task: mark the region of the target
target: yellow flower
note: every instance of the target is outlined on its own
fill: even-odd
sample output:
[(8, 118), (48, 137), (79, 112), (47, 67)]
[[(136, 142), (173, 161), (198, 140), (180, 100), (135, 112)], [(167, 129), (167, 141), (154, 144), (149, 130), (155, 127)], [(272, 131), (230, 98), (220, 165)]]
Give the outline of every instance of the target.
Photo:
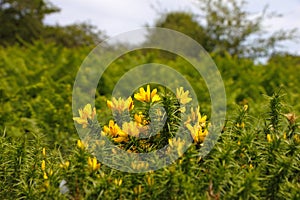
[(43, 172), (44, 170), (45, 172), (46, 167), (46, 163), (45, 160), (42, 160), (41, 168)]
[(147, 179), (146, 177), (147, 181), (147, 184), (150, 186), (154, 185), (154, 179), (151, 175), (147, 175)]
[(68, 162), (67, 160), (64, 165), (67, 167), (65, 168), (68, 168), (70, 164), (69, 160)]
[(245, 123), (243, 121), (241, 124), (242, 129), (243, 128), (245, 127)]
[(92, 120), (92, 118), (93, 120), (96, 114), (96, 110), (94, 106), (93, 110), (91, 104), (88, 104), (82, 109), (77, 110), (79, 111), (79, 116), (81, 117), (74, 117), (73, 120), (77, 122), (77, 123), (82, 125), (82, 128), (86, 128), (88, 124), (88, 119)]
[(115, 121), (111, 120), (110, 119), (109, 124), (108, 126), (104, 126), (103, 130), (104, 132), (104, 133), (108, 134), (113, 137), (119, 136), (123, 137), (127, 137), (129, 135), (127, 134), (118, 126), (119, 125), (113, 122)]
[[(200, 143), (203, 142), (208, 133), (208, 131), (206, 127), (207, 126), (206, 123), (207, 117), (206, 115), (202, 116), (201, 116), (200, 112), (200, 108), (199, 105), (195, 111), (192, 107), (191, 109), (191, 113), (189, 117), (188, 115), (188, 119), (185, 123), (186, 126), (190, 132), (193, 138), (196, 143)], [(193, 127), (191, 124), (195, 123), (195, 125)], [(208, 125), (209, 127), (209, 124)]]
[(188, 97), (189, 93), (189, 91), (188, 90), (184, 92), (183, 87), (179, 87), (181, 88), (177, 88), (176, 91), (176, 97), (179, 101), (181, 105), (182, 104), (184, 105), (190, 102), (191, 100), (192, 102), (192, 98)]
[(236, 126), (239, 128), (244, 128), (245, 127), (245, 123), (243, 121), (241, 124), (237, 123)]
[(139, 124), (142, 124), (143, 122), (143, 115), (141, 114), (135, 114), (134, 117), (135, 121)]
[(283, 139), (285, 139), (286, 141), (287, 137), (286, 132), (284, 132), (283, 135)]
[[(140, 113), (139, 111), (139, 114), (136, 114), (134, 115), (135, 123), (134, 123), (136, 128), (138, 129), (139, 133), (144, 133), (148, 131), (149, 129), (149, 125), (148, 127), (149, 122), (149, 120), (148, 122), (145, 118), (144, 120), (144, 116), (141, 111)], [(125, 132), (126, 130), (124, 128), (122, 127)]]
[(201, 116), (200, 112), (200, 108), (199, 105), (195, 111), (192, 107), (191, 109), (191, 113), (188, 117), (187, 122), (186, 120), (185, 124), (188, 124), (192, 122), (197, 123), (202, 127), (206, 127), (206, 123), (207, 117), (206, 115), (202, 116)]
[(142, 185), (139, 185), (134, 188), (134, 193), (137, 194), (141, 194), (142, 192)]
[(248, 110), (248, 105), (247, 104), (243, 106), (243, 110), (246, 111)]
[(113, 120), (110, 120), (108, 126), (105, 125), (103, 128), (103, 132), (107, 134), (112, 136), (116, 136), (120, 128), (119, 127), (117, 124), (115, 124)]
[(128, 135), (128, 134), (121, 129), (118, 125), (119, 124), (115, 124), (113, 120), (110, 120), (108, 126), (104, 126), (103, 131), (104, 133), (109, 135), (116, 138), (113, 138), (114, 141), (118, 143), (123, 142), (127, 142), (129, 140)]
[(139, 124), (140, 125), (146, 125), (150, 123), (145, 119), (144, 118), (145, 116), (141, 113), (143, 112), (139, 112), (139, 114), (135, 114), (134, 116), (135, 122)]
[(183, 152), (184, 153), (183, 149), (185, 142), (186, 141), (184, 141), (179, 138), (175, 139), (174, 137), (174, 139), (170, 138), (168, 141), (169, 145), (171, 146), (169, 147), (175, 148), (173, 147), (177, 148), (177, 152), (179, 156), (182, 156)]
[(160, 101), (161, 99), (157, 93), (157, 89), (152, 90), (152, 92), (150, 92), (150, 85), (147, 85), (147, 90), (146, 92), (142, 86), (139, 90), (139, 93), (135, 94), (134, 97), (137, 100), (143, 102), (153, 102)]
[(113, 138), (113, 140), (114, 142), (119, 143), (124, 142), (128, 142), (129, 138), (126, 136), (127, 137), (119, 136), (115, 138)]
[(186, 108), (183, 106), (179, 108), (179, 110), (181, 113), (185, 113), (186, 112)]
[(138, 128), (136, 123), (131, 121), (131, 122), (128, 123), (128, 122), (123, 123), (122, 128), (122, 130), (127, 134), (125, 135), (130, 135), (136, 137), (138, 137), (139, 133), (139, 128)]
[(85, 149), (85, 145), (84, 144), (81, 140), (77, 140), (77, 147), (80, 149), (84, 150)]
[(119, 179), (115, 179), (114, 182), (115, 185), (120, 186), (122, 185), (122, 179), (117, 180)]
[(205, 114), (202, 118), (200, 114), (199, 122), (198, 120), (200, 126), (203, 127), (207, 126), (206, 125), (207, 116)]
[(267, 134), (267, 140), (268, 142), (272, 142), (273, 141), (271, 135), (269, 134)]
[(133, 109), (134, 107), (134, 105), (131, 97), (130, 97), (126, 100), (122, 99), (121, 97), (118, 99), (117, 100), (114, 96), (112, 99), (112, 101), (107, 100), (107, 105), (111, 110), (118, 111), (120, 113), (126, 111), (124, 110), (129, 110), (129, 111)]
[(46, 153), (45, 146), (42, 150), (42, 154), (45, 158), (46, 157)]
[(294, 136), (295, 143), (300, 144), (300, 135), (297, 134), (295, 135)]
[(60, 165), (61, 168), (68, 169), (68, 168), (70, 164), (70, 163), (71, 162), (67, 161), (61, 164)]
[(191, 109), (191, 115), (189, 116), (188, 117), (190, 123), (191, 121), (194, 122), (199, 121), (199, 119), (201, 119), (200, 109), (199, 105), (195, 111), (193, 107)]
[(47, 174), (48, 173), (44, 172), (43, 177), (46, 181), (48, 178)]
[(196, 143), (202, 143), (205, 139), (205, 138), (207, 135), (208, 134), (208, 130), (206, 129), (203, 130), (201, 126), (197, 125), (191, 126), (193, 125), (187, 124), (186, 126), (190, 132), (193, 138)]
[(97, 171), (100, 167), (100, 163), (97, 163), (97, 159), (94, 157), (92, 158), (88, 157), (88, 165), (91, 171)]

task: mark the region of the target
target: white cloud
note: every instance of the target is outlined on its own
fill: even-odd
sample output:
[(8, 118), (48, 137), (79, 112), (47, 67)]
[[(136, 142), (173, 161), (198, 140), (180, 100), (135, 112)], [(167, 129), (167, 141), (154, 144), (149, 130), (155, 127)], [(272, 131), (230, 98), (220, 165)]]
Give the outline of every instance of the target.
[(130, 29), (134, 27), (139, 27), (150, 21), (155, 13), (150, 7), (148, 1), (134, 0), (119, 1), (113, 0), (88, 0), (84, 1), (80, 0), (66, 0), (62, 1), (58, 0), (51, 1), (56, 5), (62, 9), (61, 13), (54, 14), (51, 16), (47, 17), (46, 22), (50, 24), (57, 23), (65, 25), (76, 22), (81, 22), (88, 21), (102, 29), (106, 30), (108, 34), (116, 34), (117, 32), (121, 32), (125, 29)]

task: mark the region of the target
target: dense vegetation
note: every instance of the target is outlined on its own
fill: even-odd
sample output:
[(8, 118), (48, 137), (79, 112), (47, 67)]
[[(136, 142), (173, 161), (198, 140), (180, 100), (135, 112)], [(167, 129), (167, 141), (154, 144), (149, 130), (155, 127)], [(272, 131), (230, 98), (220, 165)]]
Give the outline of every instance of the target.
[[(70, 49), (60, 46), (38, 42), (24, 47), (14, 46), (1, 48), (1, 133), (1, 196), (5, 198), (19, 198), (26, 197), (30, 199), (41, 198), (94, 198), (98, 197), (113, 198), (144, 198), (148, 197), (160, 199), (203, 198), (217, 199), (218, 194), (223, 199), (242, 198), (297, 199), (299, 187), (299, 126), (293, 113), (299, 113), (300, 108), (297, 102), (299, 98), (299, 80), (297, 76), (300, 65), (298, 56), (280, 55), (272, 57), (267, 65), (254, 65), (253, 61), (229, 56), (223, 57), (212, 55), (222, 75), (226, 87), (228, 106), (227, 122), (221, 137), (213, 150), (208, 156), (200, 160), (196, 156), (197, 150), (196, 146), (189, 149), (183, 157), (170, 166), (155, 172), (143, 174), (129, 174), (116, 171), (104, 166), (89, 169), (88, 158), (92, 156), (80, 146), (75, 144), (78, 139), (72, 118), (71, 102), (72, 94), (72, 86), (77, 70), (91, 48)], [(209, 96), (205, 95), (205, 86), (203, 82), (195, 82), (189, 65), (179, 58), (167, 61), (156, 56), (157, 52), (143, 53), (128, 56), (118, 60), (111, 65), (102, 80), (106, 90), (99, 89), (96, 99), (96, 107), (103, 108), (118, 77), (114, 74), (122, 74), (134, 64), (152, 61), (164, 62), (181, 70), (191, 82), (197, 83), (203, 100), (200, 104), (202, 113), (209, 114)], [(106, 113), (98, 110), (99, 121), (107, 124), (109, 118)], [(64, 193), (59, 185), (64, 179), (69, 192)], [(42, 162), (46, 162), (46, 170), (41, 168)], [(46, 155), (42, 154), (42, 148), (46, 148)], [(248, 110), (243, 109), (244, 104), (249, 106)]]
[[(211, 104), (210, 95), (203, 79), (197, 73), (193, 66), (183, 58), (164, 51), (150, 49), (133, 51), (121, 56), (109, 65), (99, 82), (95, 98), (95, 111), (86, 101), (75, 119), (72, 113), (72, 91), (77, 72), (83, 61), (100, 38), (91, 25), (46, 26), (41, 22), (45, 15), (58, 11), (56, 7), (42, 0), (32, 1), (0, 0), (0, 18), (4, 28), (0, 28), (1, 43), (0, 58), (0, 199), (174, 199), (300, 199), (300, 125), (297, 118), (300, 112), (300, 78), (300, 56), (273, 52), (278, 41), (292, 38), (292, 32), (279, 33), (257, 42), (269, 48), (248, 44), (248, 38), (261, 30), (262, 15), (250, 23), (248, 16), (234, 0), (228, 8), (222, 0), (210, 1), (201, 0), (202, 4), (207, 6), (206, 19), (213, 26), (206, 26), (195, 20), (194, 15), (180, 12), (166, 14), (156, 22), (156, 26), (170, 28), (185, 33), (203, 45), (208, 51), (220, 71), (226, 90), (227, 109), (226, 120), (217, 143), (206, 157), (198, 156), (204, 140), (209, 134)], [(168, 144), (176, 149), (175, 154), (181, 155), (170, 165), (155, 171), (143, 173), (130, 173), (118, 171), (98, 161), (90, 151), (91, 147), (86, 143), (88, 138), (79, 137), (74, 124), (85, 130), (107, 136), (116, 146), (129, 152), (140, 153), (149, 152)], [(190, 103), (190, 97), (185, 88), (175, 93), (166, 90), (160, 85), (151, 84), (151, 90), (135, 90), (128, 99), (111, 99), (112, 91), (121, 76), (136, 66), (148, 63), (159, 63), (170, 66), (181, 74), (191, 83), (199, 101), (200, 111), (193, 110), (183, 121), (178, 118), (189, 110), (180, 106)], [(151, 119), (148, 109), (157, 103), (161, 103), (167, 111), (168, 119), (159, 134), (149, 140), (145, 139), (137, 140), (128, 133), (141, 134), (147, 127)], [(194, 142), (186, 151), (182, 152), (182, 140), (174, 139), (178, 125), (183, 122), (184, 126), (183, 134)], [(117, 118), (112, 121), (111, 111), (122, 113), (127, 108), (130, 112), (129, 121), (119, 123)], [(253, 58), (259, 55), (271, 55), (266, 64), (257, 64)], [(131, 167), (137, 171), (150, 168), (142, 162), (134, 162)], [(120, 159), (118, 154), (111, 150), (111, 159)], [(149, 40), (156, 37), (155, 32), (149, 32)], [(225, 28), (228, 23), (232, 25), (232, 32)], [(25, 20), (24, 26), (17, 26), (20, 20)], [(107, 46), (113, 50), (124, 46)], [(229, 8), (234, 8), (235, 12), (229, 12)], [(103, 129), (99, 128), (98, 120)]]

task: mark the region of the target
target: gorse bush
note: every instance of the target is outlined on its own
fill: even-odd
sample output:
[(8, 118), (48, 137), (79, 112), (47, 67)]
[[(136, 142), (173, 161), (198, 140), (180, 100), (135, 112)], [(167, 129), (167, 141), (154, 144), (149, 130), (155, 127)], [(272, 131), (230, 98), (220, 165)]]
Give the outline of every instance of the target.
[(36, 44), (26, 47), (15, 47), (1, 48), (0, 53), (0, 72), (1, 76), (0, 95), (1, 107), (0, 116), (1, 120), (0, 125), (2, 132), (5, 128), (8, 135), (20, 136), (29, 132), (37, 133), (38, 132), (46, 134), (49, 141), (54, 141), (63, 144), (70, 135), (74, 135), (75, 131), (71, 123), (72, 113), (71, 105), (72, 95), (72, 84), (78, 68), (84, 56), (90, 49), (84, 48), (74, 51), (61, 46), (47, 45), (37, 42)]
[[(109, 137), (111, 141), (121, 149), (130, 153), (147, 153), (161, 149), (167, 145), (169, 145), (165, 150), (160, 152), (160, 156), (170, 156), (170, 159), (175, 159), (171, 157), (181, 156), (187, 147), (189, 140), (193, 139), (198, 145), (202, 145), (208, 133), (207, 115), (201, 116), (199, 105), (196, 109), (190, 106), (192, 99), (189, 95), (189, 91), (185, 91), (182, 87), (176, 89), (176, 97), (164, 89), (164, 91), (158, 91), (156, 87), (152, 91), (150, 85), (147, 85), (147, 90), (141, 87), (138, 92), (134, 94), (134, 99), (131, 96), (126, 99), (113, 97), (112, 101), (108, 100), (107, 105), (111, 110), (114, 117), (102, 128), (95, 118), (96, 113), (96, 109), (92, 108), (91, 104), (87, 104), (83, 109), (79, 109), (79, 117), (74, 117), (73, 120), (80, 124), (84, 132), (79, 134), (86, 145), (99, 155), (105, 143), (110, 141), (101, 140), (100, 136)], [(152, 157), (143, 157), (135, 156), (129, 167), (134, 172), (138, 167), (135, 162), (140, 162), (141, 165), (149, 165), (159, 162), (161, 162), (159, 156), (152, 161)], [(117, 153), (119, 149), (115, 148), (110, 148), (108, 154), (118, 154), (122, 163), (126, 164), (126, 155)], [(109, 156), (110, 161), (116, 159)]]
[[(300, 179), (300, 143), (299, 124), (297, 118), (300, 108), (297, 103), (299, 98), (298, 57), (283, 55), (274, 56), (266, 65), (256, 65), (250, 60), (229, 56), (221, 57), (217, 55), (212, 55), (222, 75), (226, 89), (227, 99), (227, 118), (216, 145), (206, 157), (199, 157), (199, 150), (203, 148), (203, 140), (209, 135), (210, 109), (210, 97), (204, 81), (195, 76), (192, 67), (184, 59), (177, 57), (168, 60), (158, 52), (135, 52), (121, 57), (115, 62), (111, 64), (101, 79), (95, 95), (95, 108), (87, 102), (82, 104), (76, 118), (72, 119), (72, 87), (78, 69), (82, 61), (91, 49), (87, 48), (70, 49), (60, 46), (36, 42), (35, 44), (21, 47), (15, 46), (0, 49), (0, 99), (1, 103), (0, 116), (0, 195), (1, 199), (167, 199), (299, 199)], [(158, 85), (145, 85), (126, 98), (111, 97), (111, 93), (120, 76), (138, 64), (147, 62), (162, 63), (173, 67), (185, 76), (195, 89), (201, 108), (190, 104), (190, 95), (185, 88), (178, 87), (175, 93)], [(119, 148), (132, 153), (152, 152), (167, 144), (174, 149), (173, 155), (180, 155), (178, 159), (172, 159), (172, 164), (158, 170), (141, 173), (129, 173), (116, 170), (99, 161), (93, 153), (94, 147), (104, 145), (90, 142), (94, 135), (107, 137), (109, 141)], [(183, 141), (176, 138), (178, 131), (194, 142), (184, 151), (180, 149)], [(134, 162), (130, 167), (135, 169), (150, 168), (142, 162)], [(156, 133), (149, 139), (133, 137), (136, 135), (148, 137), (148, 133)], [(74, 124), (74, 120), (77, 129), (88, 134), (78, 136)], [(110, 152), (111, 159), (119, 159), (117, 154)], [(162, 117), (160, 111), (166, 113), (167, 119)], [(166, 123), (160, 124), (161, 119), (165, 119)], [(280, 92), (275, 91), (281, 88)]]
[[(0, 194), (3, 198), (53, 199), (143, 199), (147, 198), (156, 199), (299, 199), (299, 180), (300, 176), (299, 169), (300, 142), (299, 125), (292, 113), (283, 114), (284, 108), (280, 95), (276, 94), (270, 97), (268, 110), (262, 114), (263, 116), (257, 119), (258, 115), (252, 117), (249, 113), (251, 106), (246, 105), (239, 108), (234, 117), (229, 119), (218, 142), (210, 153), (204, 158), (198, 157), (198, 150), (197, 141), (194, 136), (194, 142), (182, 156), (171, 165), (156, 171), (135, 174), (122, 172), (113, 169), (98, 161), (89, 151), (88, 145), (80, 140), (74, 140), (72, 147), (63, 155), (59, 147), (51, 147), (45, 143), (39, 134), (35, 135), (31, 133), (26, 134), (17, 142), (4, 133), (1, 138), (1, 190)], [(87, 129), (92, 128), (93, 122), (87, 119), (94, 119), (94, 110), (88, 104), (80, 112), (80, 117), (73, 119)], [(120, 139), (125, 132), (112, 136), (114, 142), (122, 148), (126, 148), (125, 144), (130, 142), (130, 138)], [(108, 103), (112, 109), (121, 108), (116, 106), (113, 101)], [(123, 104), (118, 104), (129, 108), (132, 103)], [(112, 159), (117, 155), (111, 154)], [(176, 148), (180, 148), (180, 144)]]
[[(46, 134), (48, 139), (59, 144), (67, 143), (71, 135), (76, 136), (72, 118), (71, 106), (72, 94), (72, 89), (77, 71), (83, 60), (91, 49), (87, 48), (68, 49), (60, 46), (36, 42), (35, 44), (24, 47), (13, 46), (0, 49), (0, 74), (1, 78), (0, 93), (1, 97), (0, 126), (2, 132), (5, 128), (8, 135), (20, 136), (24, 132), (39, 131)], [(255, 113), (261, 109), (264, 101), (263, 94), (272, 95), (280, 86), (284, 90), (286, 102), (294, 106), (295, 112), (299, 112), (300, 108), (297, 102), (299, 98), (299, 81), (297, 77), (299, 65), (297, 57), (280, 55), (274, 56), (266, 66), (255, 65), (252, 61), (227, 55), (225, 58), (212, 55), (218, 67), (224, 81), (227, 96), (228, 112), (232, 111), (236, 104), (250, 103), (252, 107), (251, 112)], [(142, 52), (138, 51), (121, 57), (111, 64), (98, 83), (105, 87), (98, 87), (95, 102), (101, 108), (105, 107), (105, 102), (110, 96), (114, 86), (122, 75), (135, 66), (145, 63), (160, 63), (173, 67), (185, 76), (195, 90), (197, 96), (201, 101), (201, 110), (209, 116), (210, 110), (210, 96), (204, 81), (195, 75), (193, 67), (182, 58), (167, 59), (156, 51)], [(99, 120), (107, 118), (108, 114), (99, 112)]]

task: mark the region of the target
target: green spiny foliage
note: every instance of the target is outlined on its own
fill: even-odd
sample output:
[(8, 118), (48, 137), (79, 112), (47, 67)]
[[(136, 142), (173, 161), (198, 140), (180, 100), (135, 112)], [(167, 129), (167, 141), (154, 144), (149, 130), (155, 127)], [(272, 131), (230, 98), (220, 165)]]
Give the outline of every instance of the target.
[[(19, 138), (18, 142), (5, 134), (1, 137), (1, 189), (0, 196), (9, 199), (23, 198), (36, 199), (127, 199), (144, 199), (148, 198), (157, 199), (298, 199), (300, 171), (299, 167), (300, 143), (298, 138), (299, 134), (299, 128), (295, 128), (293, 137), (285, 137), (283, 133), (289, 129), (289, 119), (281, 115), (283, 107), (277, 112), (272, 111), (275, 102), (282, 104), (280, 97), (276, 94), (270, 97), (269, 109), (263, 113), (261, 117), (249, 114), (250, 106), (243, 106), (236, 112), (236, 116), (228, 121), (223, 133), (218, 142), (209, 155), (199, 159), (196, 145), (192, 145), (182, 157), (171, 165), (162, 169), (152, 172), (137, 174), (126, 173), (114, 170), (98, 162), (91, 164), (92, 157), (82, 142), (73, 143), (67, 151), (63, 153), (59, 146), (51, 147), (44, 142), (45, 138), (39, 133), (34, 135), (30, 132)], [(273, 130), (271, 140), (267, 138), (265, 126), (273, 123), (274, 113), (279, 114), (278, 122), (282, 126), (275, 126), (276, 130)], [(64, 179), (65, 185), (59, 186)], [(45, 161), (45, 168), (41, 166)], [(45, 153), (42, 152), (45, 146)]]
[[(266, 66), (255, 66), (252, 61), (241, 59), (228, 55), (224, 58), (212, 55), (222, 75), (226, 87), (228, 107), (227, 122), (217, 143), (210, 153), (204, 158), (198, 158), (199, 145), (191, 145), (183, 155), (171, 165), (157, 171), (139, 174), (124, 173), (110, 168), (104, 164), (97, 162), (82, 144), (75, 144), (78, 139), (72, 118), (71, 100), (72, 96), (72, 86), (78, 68), (90, 49), (86, 48), (71, 49), (38, 42), (34, 45), (25, 47), (14, 46), (0, 49), (0, 75), (1, 79), (0, 92), (0, 128), (1, 132), (0, 143), (0, 199), (153, 199), (299, 199), (300, 179), (300, 136), (297, 118), (300, 108), (297, 103), (299, 99), (299, 63), (296, 57), (275, 56)], [(111, 65), (100, 81), (105, 87), (97, 89), (96, 98), (97, 116), (101, 124), (108, 124), (110, 112), (103, 109), (114, 85), (118, 80), (118, 74), (123, 74), (139, 63), (156, 62), (172, 66), (184, 74), (197, 90), (196, 92), (201, 104), (201, 111), (209, 116), (210, 100), (204, 81), (195, 77), (191, 66), (182, 58), (165, 59), (156, 52), (135, 52), (137, 57), (125, 56)], [(170, 116), (177, 117), (175, 104), (168, 95), (164, 102)], [(268, 105), (262, 94), (270, 95)], [(278, 88), (282, 88), (280, 93), (274, 93)], [(46, 154), (42, 154), (44, 146)]]

